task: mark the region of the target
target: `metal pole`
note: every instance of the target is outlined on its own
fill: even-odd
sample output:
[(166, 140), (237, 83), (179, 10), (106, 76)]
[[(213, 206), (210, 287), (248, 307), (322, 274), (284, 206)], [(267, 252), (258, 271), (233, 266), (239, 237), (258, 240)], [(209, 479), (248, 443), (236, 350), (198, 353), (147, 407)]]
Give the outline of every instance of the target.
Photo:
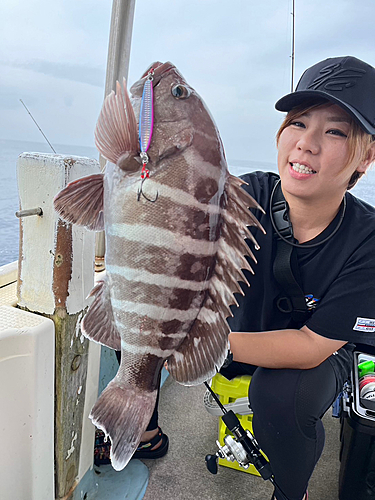
[(293, 0), (292, 9), (292, 40), (291, 61), (291, 92), (293, 92), (294, 88), (294, 72), (295, 52), (295, 0)]
[(21, 218), (34, 215), (42, 216), (43, 215), (43, 211), (41, 207), (36, 207), (38, 208), (31, 209), (27, 209), (18, 211), (15, 213), (16, 217)]
[[(110, 32), (107, 65), (105, 92), (105, 97), (115, 88), (117, 79), (120, 83), (124, 77), (127, 81), (128, 74), (131, 44), (135, 5), (135, 0), (113, 0)], [(104, 269), (105, 240), (103, 231), (97, 235), (96, 242), (96, 270)], [(105, 164), (105, 159), (100, 156), (100, 161), (101, 169), (104, 170)]]

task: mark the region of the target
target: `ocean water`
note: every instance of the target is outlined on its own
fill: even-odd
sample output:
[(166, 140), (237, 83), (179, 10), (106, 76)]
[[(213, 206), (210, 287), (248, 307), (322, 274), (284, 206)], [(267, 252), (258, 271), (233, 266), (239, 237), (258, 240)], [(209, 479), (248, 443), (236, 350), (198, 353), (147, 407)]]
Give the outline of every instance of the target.
[[(10, 263), (18, 259), (19, 245), (19, 221), (15, 214), (19, 207), (16, 173), (16, 164), (19, 155), (24, 152), (52, 153), (48, 143), (0, 140), (0, 262), (0, 266)], [(356, 196), (375, 206), (375, 167), (357, 185), (351, 192)], [(256, 170), (276, 171), (276, 164), (246, 160), (229, 161), (229, 169), (232, 174), (237, 175)], [(93, 147), (60, 145), (53, 145), (58, 154), (75, 155), (98, 159), (98, 151)]]

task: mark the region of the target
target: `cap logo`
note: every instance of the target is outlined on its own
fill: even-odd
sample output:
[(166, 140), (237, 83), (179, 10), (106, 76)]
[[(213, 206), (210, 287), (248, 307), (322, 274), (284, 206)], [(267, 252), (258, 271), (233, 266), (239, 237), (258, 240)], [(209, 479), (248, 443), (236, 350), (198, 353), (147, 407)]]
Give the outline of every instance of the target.
[(332, 64), (321, 69), (320, 72), (320, 76), (313, 80), (313, 82), (306, 88), (316, 90), (320, 87), (328, 91), (341, 91), (347, 88), (353, 87), (357, 82), (357, 80), (363, 76), (366, 72), (365, 70), (350, 67), (343, 69), (341, 63), (336, 64)]

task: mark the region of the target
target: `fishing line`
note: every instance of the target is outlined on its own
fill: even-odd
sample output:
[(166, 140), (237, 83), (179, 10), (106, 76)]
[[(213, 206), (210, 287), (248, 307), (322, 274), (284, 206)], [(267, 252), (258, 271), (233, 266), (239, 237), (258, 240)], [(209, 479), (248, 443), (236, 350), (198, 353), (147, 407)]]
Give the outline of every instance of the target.
[(43, 132), (27, 107), (22, 100), (21, 98), (20, 101), (23, 105), (28, 113), (31, 117), (34, 122), (39, 130), (42, 134), (45, 139), (51, 148), (54, 153), (57, 154), (55, 150)]

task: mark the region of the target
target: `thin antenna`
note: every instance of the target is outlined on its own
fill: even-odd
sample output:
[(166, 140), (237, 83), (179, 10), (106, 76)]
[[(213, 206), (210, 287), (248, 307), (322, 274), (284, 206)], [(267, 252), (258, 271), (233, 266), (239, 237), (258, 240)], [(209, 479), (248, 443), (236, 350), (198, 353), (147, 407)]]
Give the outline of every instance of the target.
[(291, 61), (291, 92), (293, 92), (294, 88), (294, 72), (295, 52), (295, 0), (293, 0), (292, 7), (292, 14), (291, 12), (292, 18), (292, 42)]
[(31, 117), (34, 122), (39, 130), (42, 134), (45, 139), (51, 148), (54, 153), (56, 154), (56, 152), (55, 150), (43, 132), (27, 107), (22, 100), (21, 98), (20, 101), (23, 105), (28, 113)]

